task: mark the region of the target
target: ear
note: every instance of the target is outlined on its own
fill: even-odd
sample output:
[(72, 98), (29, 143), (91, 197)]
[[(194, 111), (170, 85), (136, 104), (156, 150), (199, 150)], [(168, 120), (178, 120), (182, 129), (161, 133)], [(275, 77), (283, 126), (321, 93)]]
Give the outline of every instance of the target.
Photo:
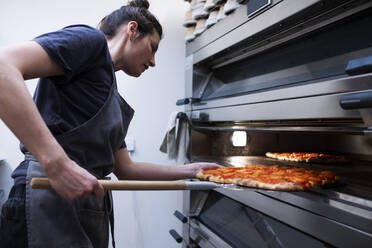
[(127, 25), (127, 34), (130, 40), (132, 41), (134, 40), (140, 35), (138, 31), (138, 23), (134, 21), (130, 21)]

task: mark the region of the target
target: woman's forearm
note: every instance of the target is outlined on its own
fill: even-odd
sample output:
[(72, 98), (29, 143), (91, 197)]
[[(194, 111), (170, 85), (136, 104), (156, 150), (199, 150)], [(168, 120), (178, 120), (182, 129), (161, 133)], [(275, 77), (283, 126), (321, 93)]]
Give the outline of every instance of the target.
[(124, 167), (123, 166), (119, 172), (119, 170), (115, 173), (119, 180), (175, 180), (189, 178), (194, 178), (196, 173), (196, 169), (192, 166), (186, 165), (163, 165), (141, 162), (132, 162), (131, 164)]
[(197, 173), (202, 170), (215, 169), (221, 167), (221, 166), (214, 163), (209, 163), (203, 162), (181, 165), (163, 165), (150, 163), (140, 162), (133, 162), (130, 158), (127, 149), (121, 149), (115, 153), (115, 158), (116, 162), (114, 170), (115, 175), (117, 176), (119, 180), (175, 180), (182, 179), (195, 178)]

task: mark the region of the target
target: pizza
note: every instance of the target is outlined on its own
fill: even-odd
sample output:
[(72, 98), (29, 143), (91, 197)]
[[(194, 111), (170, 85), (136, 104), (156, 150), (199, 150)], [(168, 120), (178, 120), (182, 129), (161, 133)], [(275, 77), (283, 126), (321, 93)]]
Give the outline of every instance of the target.
[(334, 155), (318, 153), (293, 152), (291, 153), (282, 153), (266, 152), (266, 157), (272, 158), (280, 160), (299, 162), (312, 163), (344, 163), (349, 162), (349, 159), (342, 155)]
[(210, 170), (205, 170), (201, 171), (197, 174), (197, 178), (218, 183), (230, 184), (234, 184), (242, 186), (266, 189), (275, 190), (293, 191), (296, 190), (307, 190), (313, 187), (319, 187), (335, 183), (337, 181), (337, 177), (332, 171), (317, 171), (301, 168), (297, 168), (275, 165), (271, 166), (259, 165), (249, 165), (242, 167), (227, 167)]

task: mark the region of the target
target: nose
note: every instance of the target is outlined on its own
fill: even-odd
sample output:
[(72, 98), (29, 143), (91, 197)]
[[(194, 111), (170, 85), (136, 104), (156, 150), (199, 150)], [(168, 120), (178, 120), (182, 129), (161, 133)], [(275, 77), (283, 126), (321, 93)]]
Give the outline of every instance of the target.
[(155, 58), (153, 55), (152, 58), (150, 61), (150, 66), (155, 67), (156, 63), (155, 65)]

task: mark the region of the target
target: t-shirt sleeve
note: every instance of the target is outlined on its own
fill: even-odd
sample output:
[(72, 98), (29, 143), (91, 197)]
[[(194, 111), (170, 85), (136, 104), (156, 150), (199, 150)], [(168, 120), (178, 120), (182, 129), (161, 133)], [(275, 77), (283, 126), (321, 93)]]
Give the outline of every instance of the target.
[(102, 32), (89, 26), (81, 25), (73, 25), (57, 31), (40, 35), (32, 40), (41, 45), (51, 58), (64, 69), (65, 73), (66, 81), (68, 81), (76, 75), (92, 67), (94, 67), (97, 62), (97, 57), (102, 55), (102, 49), (107, 49), (107, 45), (105, 37)]

